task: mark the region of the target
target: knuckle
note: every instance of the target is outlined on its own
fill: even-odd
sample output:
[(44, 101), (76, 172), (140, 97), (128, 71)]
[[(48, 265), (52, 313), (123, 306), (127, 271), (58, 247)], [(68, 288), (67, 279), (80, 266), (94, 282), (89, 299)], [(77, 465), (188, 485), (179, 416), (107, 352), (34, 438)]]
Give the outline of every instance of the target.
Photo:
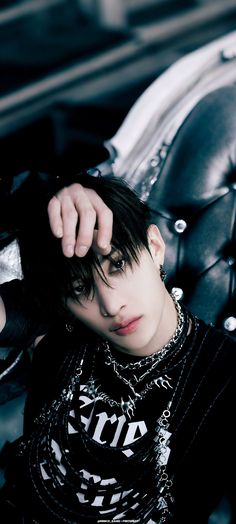
[(66, 216), (68, 220), (73, 220), (73, 222), (76, 218), (77, 219), (78, 216), (76, 210), (73, 208), (69, 208), (68, 210), (67, 208), (66, 215)]
[(63, 234), (63, 238), (62, 242), (65, 247), (68, 244), (74, 245), (75, 243), (75, 237), (74, 235), (67, 232), (65, 232), (64, 236)]
[(83, 192), (83, 188), (81, 184), (77, 183), (74, 183), (68, 186), (65, 186), (58, 192), (56, 196), (63, 199), (64, 198), (71, 197), (78, 194), (79, 193)]
[(113, 218), (113, 214), (111, 210), (107, 207), (106, 206), (102, 212), (103, 218), (104, 219), (107, 221), (111, 221)]
[(56, 197), (60, 199), (63, 198), (68, 195), (68, 189), (67, 187), (63, 187), (56, 195)]
[(94, 222), (96, 219), (96, 213), (93, 207), (91, 206), (85, 206), (81, 211), (81, 215), (83, 215), (83, 217), (90, 220)]
[(67, 189), (67, 190), (71, 190), (73, 194), (74, 193), (79, 193), (77, 192), (82, 193), (84, 191), (83, 186), (79, 183), (74, 183), (70, 185)]
[(92, 238), (88, 233), (84, 233), (79, 236), (79, 243), (82, 245), (86, 246), (90, 246), (92, 242)]

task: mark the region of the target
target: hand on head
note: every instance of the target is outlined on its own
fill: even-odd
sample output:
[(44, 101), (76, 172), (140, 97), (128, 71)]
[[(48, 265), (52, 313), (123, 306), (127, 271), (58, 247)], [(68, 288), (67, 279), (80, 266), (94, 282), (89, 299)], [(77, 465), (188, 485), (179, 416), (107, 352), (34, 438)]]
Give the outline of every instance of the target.
[(111, 247), (113, 216), (111, 210), (105, 205), (103, 201), (93, 189), (87, 188), (77, 183), (71, 185), (60, 190), (50, 201), (48, 205), (48, 211), (50, 226), (52, 231), (55, 236), (62, 239), (62, 249), (65, 256), (71, 257), (75, 254), (80, 257), (85, 256), (91, 246), (103, 255), (109, 254)]

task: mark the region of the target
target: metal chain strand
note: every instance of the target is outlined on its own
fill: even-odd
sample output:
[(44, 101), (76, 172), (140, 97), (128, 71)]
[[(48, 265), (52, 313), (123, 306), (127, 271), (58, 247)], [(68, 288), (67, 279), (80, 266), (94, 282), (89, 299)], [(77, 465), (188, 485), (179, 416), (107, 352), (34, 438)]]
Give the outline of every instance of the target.
[(166, 344), (160, 349), (136, 362), (128, 363), (124, 365), (117, 361), (113, 355), (112, 355), (108, 341), (105, 342), (103, 347), (106, 358), (104, 363), (109, 366), (114, 366), (115, 364), (117, 369), (124, 370), (132, 370), (139, 369), (150, 364), (157, 365), (160, 361), (164, 359), (169, 352), (177, 343), (183, 331), (185, 323), (185, 317), (181, 307), (174, 294), (171, 294), (176, 310), (177, 314), (177, 324), (176, 329), (173, 335), (167, 344)]
[[(69, 416), (72, 409), (78, 409), (78, 445), (82, 451), (83, 461), (90, 463), (91, 459), (98, 461), (98, 445), (85, 429), (81, 419), (79, 396), (85, 392), (95, 403), (100, 399), (113, 407), (119, 408), (129, 419), (133, 416), (137, 401), (144, 399), (151, 389), (155, 387), (162, 387), (167, 390), (165, 407), (148, 432), (148, 438), (143, 438), (129, 446), (133, 452), (130, 456), (122, 454), (122, 447), (112, 448), (105, 444), (99, 447), (102, 463), (106, 462), (106, 467), (111, 466), (111, 470), (114, 476), (114, 463), (111, 458), (116, 452), (116, 460), (119, 455), (119, 475), (117, 479), (117, 493), (132, 488), (133, 492), (140, 489), (139, 505), (135, 512), (135, 517), (141, 522), (146, 523), (151, 519), (159, 524), (163, 524), (167, 522), (172, 513), (173, 498), (172, 493), (173, 478), (170, 474), (168, 465), (171, 451), (171, 443), (175, 430), (172, 422), (183, 381), (188, 354), (191, 348), (177, 359), (181, 365), (177, 380), (173, 385), (171, 376), (165, 363), (166, 372), (158, 376), (150, 376), (142, 365), (141, 380), (149, 378), (140, 392), (135, 389), (138, 380), (130, 381), (122, 375), (130, 369), (117, 365), (114, 372), (118, 380), (130, 389), (130, 395), (117, 401), (101, 390), (102, 376), (99, 372), (98, 360), (101, 353), (96, 347), (91, 355), (90, 346), (84, 346), (83, 351), (78, 354), (72, 370), (64, 378), (59, 397), (51, 402), (35, 422), (35, 432), (31, 440), (30, 449), (30, 456), (31, 464), (30, 473), (32, 484), (39, 497), (50, 513), (58, 518), (57, 511), (61, 511), (61, 520), (70, 524), (81, 519), (96, 515), (90, 505), (74, 508), (77, 517), (71, 517), (71, 510), (66, 499), (61, 498), (63, 487), (60, 480), (66, 483), (64, 488), (71, 490), (70, 479), (72, 474), (77, 489), (81, 485), (80, 466), (75, 467), (73, 451), (68, 430)], [(177, 311), (179, 330), (175, 332), (175, 342), (170, 346), (177, 352), (182, 347), (187, 337), (190, 318), (179, 307)], [(45, 489), (40, 467), (42, 456), (45, 458), (52, 478), (58, 475), (47, 499), (49, 506), (44, 498)], [(59, 478), (58, 465), (52, 445), (55, 431), (68, 473), (68, 480), (64, 476)], [(117, 504), (117, 513), (124, 511), (125, 519), (133, 516), (133, 500), (131, 496), (129, 504), (125, 506), (125, 500), (120, 500)], [(152, 488), (149, 494), (142, 492), (141, 488), (145, 483), (148, 474), (152, 482)], [(156, 373), (156, 357), (150, 356), (146, 362), (146, 366), (150, 365), (151, 373)], [(131, 483), (127, 476), (127, 471), (134, 467), (137, 474)], [(170, 354), (166, 344), (164, 354)], [(171, 353), (169, 360), (173, 366), (173, 357)], [(56, 485), (58, 492), (53, 491)], [(38, 468), (33, 468), (36, 462)], [(131, 367), (131, 372), (136, 368)], [(107, 511), (111, 509), (107, 506)]]
[[(165, 373), (152, 379), (145, 385), (141, 391), (136, 391), (135, 386), (151, 375), (156, 368), (159, 362), (175, 347), (179, 344), (178, 349), (180, 351), (186, 339), (190, 320), (188, 315), (184, 314), (180, 305), (173, 294), (172, 298), (174, 302), (177, 313), (177, 326), (175, 331), (169, 342), (160, 350), (147, 357), (144, 357), (137, 362), (124, 365), (120, 364), (112, 355), (108, 341), (101, 345), (105, 354), (104, 364), (111, 366), (114, 373), (118, 380), (124, 384), (131, 391), (126, 400), (122, 397), (120, 401), (113, 400), (108, 394), (103, 392), (97, 379), (95, 380), (91, 374), (90, 379), (86, 385), (86, 392), (94, 398), (99, 398), (112, 407), (115, 406), (121, 408), (122, 412), (130, 418), (133, 416), (137, 401), (144, 399), (149, 392), (155, 387), (162, 387), (166, 389), (172, 389), (171, 378)], [(122, 373), (143, 367), (144, 365), (149, 368), (138, 377), (135, 374), (127, 378)]]

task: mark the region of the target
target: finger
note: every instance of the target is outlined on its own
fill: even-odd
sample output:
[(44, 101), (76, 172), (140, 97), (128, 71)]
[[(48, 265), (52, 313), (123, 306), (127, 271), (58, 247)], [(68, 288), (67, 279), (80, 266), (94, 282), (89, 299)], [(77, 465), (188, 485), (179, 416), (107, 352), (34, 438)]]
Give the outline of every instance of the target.
[(95, 229), (93, 234), (93, 238), (92, 249), (97, 253), (103, 256), (105, 256), (109, 254), (111, 250), (112, 247), (111, 244), (105, 248), (105, 249), (98, 246), (98, 230)]
[(63, 225), (61, 215), (61, 204), (59, 200), (58, 200), (56, 196), (55, 196), (49, 201), (48, 208), (48, 214), (50, 226), (52, 232), (56, 237), (61, 238), (63, 235)]
[(97, 194), (94, 190), (86, 189), (90, 197), (90, 200), (96, 212), (97, 220), (97, 228), (96, 239), (97, 249), (104, 255), (109, 253), (111, 248), (111, 244), (113, 227), (113, 215), (111, 211)]
[(77, 212), (79, 216), (79, 226), (75, 246), (75, 254), (80, 257), (84, 257), (92, 245), (93, 241), (93, 235), (96, 222), (96, 214), (95, 210), (86, 195), (86, 198), (78, 199), (76, 206)]
[[(84, 256), (93, 243), (96, 242), (97, 250), (104, 255), (110, 253), (111, 245), (113, 216), (111, 211), (93, 189), (85, 188), (79, 184), (74, 184), (68, 188), (64, 188), (50, 201), (49, 210), (50, 224), (55, 235), (60, 237), (63, 236), (62, 241), (62, 245), (63, 253), (68, 257), (73, 256), (74, 253), (79, 256)], [(96, 235), (96, 240), (94, 240), (93, 235), (96, 222), (98, 227), (98, 231)], [(79, 227), (76, 239), (76, 230), (79, 221)]]
[(109, 208), (105, 207), (98, 216), (98, 226), (97, 245), (99, 250), (100, 248), (101, 253), (105, 255), (109, 253), (111, 249), (111, 245), (113, 228), (113, 215)]
[[(92, 243), (93, 237), (93, 231), (96, 220), (96, 213), (91, 204), (89, 198), (84, 189), (80, 184), (75, 184), (59, 192), (57, 196), (61, 203), (61, 210), (63, 226), (63, 234), (62, 245), (63, 253), (67, 256), (72, 256), (75, 254), (78, 256), (85, 256)], [(77, 225), (79, 224), (78, 232), (76, 237)]]
[(63, 227), (62, 249), (65, 256), (70, 257), (74, 255), (75, 251), (76, 235), (76, 231), (78, 220), (78, 214), (75, 208), (74, 204), (71, 199), (70, 196), (64, 193), (61, 202), (61, 212)]

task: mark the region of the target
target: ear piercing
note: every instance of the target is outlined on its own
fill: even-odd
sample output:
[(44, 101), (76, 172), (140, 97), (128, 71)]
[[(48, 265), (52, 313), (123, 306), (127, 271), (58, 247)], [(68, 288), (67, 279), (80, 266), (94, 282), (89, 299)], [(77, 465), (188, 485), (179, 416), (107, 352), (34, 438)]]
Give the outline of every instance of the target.
[(163, 265), (161, 263), (160, 266), (160, 276), (162, 281), (164, 281), (167, 275), (166, 271), (163, 269)]

